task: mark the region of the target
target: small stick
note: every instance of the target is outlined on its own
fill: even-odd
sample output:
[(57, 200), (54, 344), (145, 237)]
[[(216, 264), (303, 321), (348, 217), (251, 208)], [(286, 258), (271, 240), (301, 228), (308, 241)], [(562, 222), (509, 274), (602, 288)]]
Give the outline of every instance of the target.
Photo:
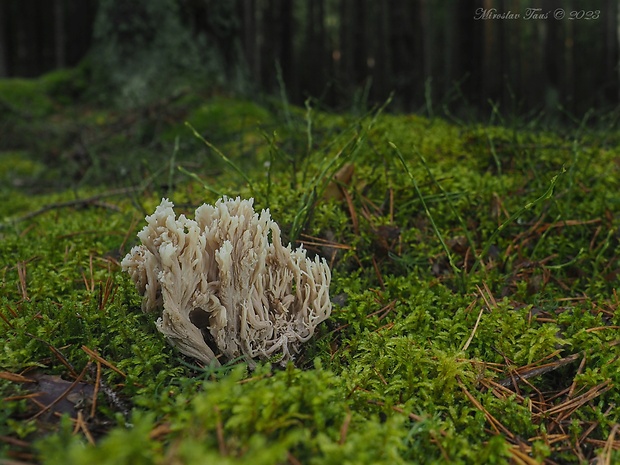
[[(484, 307), (482, 305), (476, 321), (473, 329), (470, 336), (464, 345), (462, 349), (462, 351), (466, 351), (471, 343), (474, 337), (481, 319), (482, 315), (484, 311)], [(474, 306), (477, 301), (477, 297), (470, 305), (468, 309), (470, 309)]]
[(352, 412), (348, 411), (342, 425), (340, 431), (339, 445), (343, 445), (345, 443), (348, 429), (352, 416)]
[(216, 433), (220, 455), (227, 456), (228, 454), (224, 436), (224, 431), (222, 422), (221, 417), (221, 412), (219, 408), (214, 405), (213, 409), (215, 412), (217, 420), (216, 425)]

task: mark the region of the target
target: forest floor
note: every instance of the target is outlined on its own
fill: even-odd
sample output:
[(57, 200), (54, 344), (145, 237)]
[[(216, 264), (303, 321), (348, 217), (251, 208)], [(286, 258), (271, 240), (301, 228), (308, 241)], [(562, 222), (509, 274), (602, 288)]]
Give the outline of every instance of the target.
[[(620, 241), (620, 130), (576, 124), (571, 129), (542, 130), (533, 122), (505, 121), (496, 113), (488, 124), (468, 124), (413, 115), (391, 115), (382, 107), (358, 115), (321, 112), (312, 101), (303, 109), (267, 99), (259, 103), (224, 95), (202, 95), (189, 88), (131, 109), (80, 103), (76, 76), (62, 71), (37, 80), (0, 81), (0, 335), (0, 464), (220, 464), (583, 463), (620, 463), (620, 318), (618, 284)], [(206, 368), (169, 346), (154, 325), (157, 316), (140, 312), (141, 297), (119, 263), (163, 196), (189, 217), (202, 202), (213, 203), (221, 196), (254, 198), (256, 210), (268, 208), (288, 240), (326, 258), (332, 270), (332, 313), (294, 363), (284, 367), (264, 361), (251, 371), (242, 363)]]

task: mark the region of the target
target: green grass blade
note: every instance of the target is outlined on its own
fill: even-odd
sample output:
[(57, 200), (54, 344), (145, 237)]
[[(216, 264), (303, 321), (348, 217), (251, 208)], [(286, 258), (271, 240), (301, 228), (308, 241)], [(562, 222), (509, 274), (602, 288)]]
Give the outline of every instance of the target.
[(390, 141), (389, 140), (389, 145), (394, 149), (396, 154), (413, 184), (415, 190), (422, 204), (426, 214), (440, 243), (446, 254), (452, 269), (456, 276), (460, 276), (461, 271), (455, 263), (452, 255), (428, 207), (424, 197), (420, 190), (417, 182), (410, 170), (402, 154), (396, 144)]
[(228, 166), (234, 171), (241, 176), (248, 185), (251, 191), (253, 196), (255, 196), (255, 190), (252, 182), (245, 172), (236, 164), (231, 160), (224, 154), (214, 145), (203, 137), (189, 122), (185, 122), (185, 125), (193, 132), (194, 136), (200, 140), (208, 147), (216, 153), (224, 162)]
[(179, 171), (185, 174), (199, 183), (207, 190), (219, 196), (219, 197), (223, 197), (225, 195), (210, 186), (196, 174), (187, 170), (183, 167), (179, 165), (177, 168)]

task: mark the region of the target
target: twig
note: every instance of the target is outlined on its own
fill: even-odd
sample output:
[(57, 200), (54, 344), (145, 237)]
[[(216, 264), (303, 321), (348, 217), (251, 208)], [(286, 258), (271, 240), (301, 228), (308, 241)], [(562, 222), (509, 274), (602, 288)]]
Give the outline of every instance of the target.
[(598, 457), (598, 463), (601, 463), (603, 465), (611, 465), (611, 460), (612, 450), (618, 449), (618, 445), (616, 445), (614, 439), (620, 425), (617, 422), (613, 427), (605, 444), (603, 450)]
[[(567, 394), (567, 398), (571, 398), (573, 395), (577, 382), (577, 376), (576, 376), (575, 376)], [(577, 370), (577, 371), (576, 375), (578, 375), (582, 373), (585, 366), (586, 358), (586, 356), (584, 355)]]
[(107, 367), (111, 369), (120, 375), (124, 378), (128, 377), (126, 374), (109, 362), (101, 357), (98, 353), (84, 345), (83, 344), (82, 350), (95, 360), (101, 363)]
[(509, 439), (515, 442), (515, 435), (489, 412), (484, 407), (465, 387), (460, 381), (459, 385), (461, 389), (466, 396), (475, 407), (483, 413), (485, 417), (497, 434), (502, 434), (506, 435)]
[(352, 412), (348, 411), (342, 425), (340, 431), (339, 445), (343, 445), (345, 443), (348, 429), (352, 416)]
[(227, 456), (228, 452), (224, 436), (224, 430), (221, 417), (221, 411), (216, 405), (212, 406), (216, 416), (216, 433), (220, 456)]
[(97, 399), (98, 394), (101, 381), (101, 362), (97, 359), (96, 368), (96, 377), (93, 395), (92, 401), (91, 405), (90, 418), (94, 418), (96, 413)]
[(287, 451), (287, 458), (288, 462), (292, 465), (302, 465), (302, 464), (295, 456), (294, 457), (290, 451)]
[[(484, 307), (482, 305), (474, 326), (473, 328), (470, 336), (464, 345), (462, 349), (462, 351), (466, 351), (471, 343), (474, 337), (481, 319), (482, 315), (484, 311)], [(469, 308), (471, 309), (474, 306), (477, 301), (477, 299), (476, 299), (470, 304)]]
[(60, 352), (61, 351), (50, 344), (50, 343), (38, 337), (31, 333), (27, 332), (25, 334), (29, 337), (38, 341), (46, 345), (52, 352), (60, 362), (64, 366), (68, 369), (72, 377), (77, 377), (78, 375), (74, 368), (64, 355)]
[(562, 417), (565, 418), (584, 404), (597, 397), (612, 388), (610, 379), (592, 388), (585, 393), (549, 409), (544, 412), (544, 415), (563, 414)]
[(521, 444), (517, 445), (513, 445), (509, 450), (509, 451), (512, 456), (513, 462), (518, 465), (538, 465), (539, 463), (538, 461), (531, 457), (525, 452), (520, 449)]
[[(563, 366), (573, 362), (583, 356), (583, 353), (577, 353), (556, 361), (556, 362), (546, 364), (536, 367), (523, 370), (524, 369), (519, 369), (512, 372), (510, 377), (501, 380), (496, 383), (506, 387), (511, 385), (515, 382), (523, 381), (529, 378), (535, 377), (557, 369)], [(512, 375), (516, 375), (516, 379)]]
[[(591, 350), (587, 350), (565, 357), (554, 362), (538, 366), (533, 368), (523, 367), (510, 372), (510, 376), (499, 381), (497, 383), (503, 386), (515, 385), (520, 381), (525, 381), (526, 379), (541, 375), (554, 370), (575, 361), (581, 357), (585, 357), (593, 351)], [(611, 341), (607, 346), (610, 348), (620, 344), (620, 340)], [(559, 351), (553, 353), (552, 355), (557, 354)]]
[(77, 417), (75, 426), (74, 430), (74, 434), (81, 429), (88, 442), (92, 445), (96, 444), (95, 443), (94, 439), (87, 426), (85, 421), (81, 409), (77, 413)]
[(10, 222), (17, 223), (22, 222), (50, 211), (62, 208), (74, 207), (95, 206), (120, 211), (117, 206), (102, 202), (99, 201), (104, 198), (120, 195), (124, 195), (139, 190), (135, 187), (118, 189), (104, 193), (82, 199), (77, 199), (69, 201), (53, 203), (46, 205), (39, 209), (12, 220)]
[(26, 262), (21, 261), (17, 263), (17, 268), (19, 280), (19, 287), (21, 291), (23, 300), (28, 302), (29, 298), (28, 295), (26, 277), (27, 277), (26, 266)]

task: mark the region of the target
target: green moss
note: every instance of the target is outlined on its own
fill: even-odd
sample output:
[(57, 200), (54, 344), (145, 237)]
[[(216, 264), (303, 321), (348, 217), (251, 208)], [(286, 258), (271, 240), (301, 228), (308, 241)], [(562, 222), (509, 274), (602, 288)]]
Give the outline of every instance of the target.
[(3, 113), (5, 117), (15, 113), (24, 114), (32, 118), (36, 118), (49, 115), (53, 109), (53, 102), (46, 92), (46, 88), (42, 81), (15, 78), (11, 79), (0, 80), (0, 104), (4, 109)]
[(92, 84), (89, 65), (87, 60), (74, 68), (60, 69), (48, 73), (41, 77), (41, 81), (48, 93), (55, 101), (64, 106), (65, 105), (73, 104), (84, 98)]
[(3, 186), (10, 185), (16, 187), (25, 184), (27, 179), (39, 176), (44, 168), (42, 164), (30, 158), (27, 153), (18, 151), (12, 152), (0, 152), (0, 178), (3, 182)]
[[(57, 105), (80, 80), (60, 72), (38, 81), (0, 82), (0, 99), (14, 109), (12, 146), (0, 154), (0, 337), (5, 341), (0, 355), (0, 437), (23, 440), (0, 443), (0, 453), (13, 458), (28, 454), (40, 463), (288, 463), (445, 463), (507, 463), (526, 452), (533, 460), (580, 463), (573, 451), (578, 444), (587, 460), (595, 459), (618, 417), (620, 372), (619, 311), (617, 302), (619, 173), (615, 131), (577, 135), (494, 126), (451, 124), (443, 120), (372, 113), (358, 117), (273, 105), (268, 109), (254, 103), (221, 97), (205, 100), (193, 94), (125, 114), (103, 106), (82, 108)], [(263, 363), (252, 373), (245, 366), (201, 367), (170, 348), (155, 329), (154, 316), (140, 312), (140, 298), (118, 263), (136, 241), (135, 234), (163, 196), (171, 197), (180, 212), (191, 213), (202, 201), (214, 202), (219, 194), (254, 196), (256, 208), (269, 208), (286, 235), (327, 258), (332, 266), (333, 313), (295, 363), (282, 370)], [(91, 386), (101, 379), (95, 412), (83, 408), (84, 428), (71, 407), (63, 419), (37, 414), (41, 409), (23, 396), (37, 392), (37, 383), (19, 382), (18, 373), (28, 378), (49, 375)], [(355, 167), (351, 178), (334, 185), (332, 176), (344, 165)], [(185, 120), (224, 156), (194, 137)], [(65, 151), (78, 139), (86, 152)], [(27, 110), (39, 120), (25, 121)], [(35, 131), (41, 140), (29, 143)]]

